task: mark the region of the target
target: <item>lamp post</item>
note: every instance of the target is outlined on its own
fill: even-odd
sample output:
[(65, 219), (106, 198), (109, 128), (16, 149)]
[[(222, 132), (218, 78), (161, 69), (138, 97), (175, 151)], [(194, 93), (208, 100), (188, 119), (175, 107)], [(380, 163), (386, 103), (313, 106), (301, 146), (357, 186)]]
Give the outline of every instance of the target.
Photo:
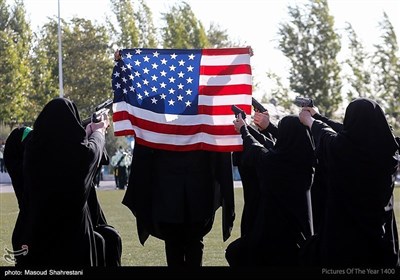
[(63, 80), (62, 61), (62, 51), (61, 32), (60, 11), (60, 0), (58, 0), (58, 53), (59, 71), (59, 96), (62, 97), (64, 96), (63, 89)]

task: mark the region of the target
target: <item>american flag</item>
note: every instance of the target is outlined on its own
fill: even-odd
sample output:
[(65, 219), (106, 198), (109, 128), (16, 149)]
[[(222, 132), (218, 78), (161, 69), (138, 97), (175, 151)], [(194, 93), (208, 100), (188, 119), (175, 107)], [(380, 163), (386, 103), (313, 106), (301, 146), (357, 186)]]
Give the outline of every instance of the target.
[(121, 51), (122, 60), (115, 61), (112, 77), (112, 86), (114, 93), (113, 116), (114, 130), (115, 136), (134, 135), (137, 143), (154, 148), (177, 151), (202, 150), (225, 152), (242, 150), (242, 140), (240, 135), (235, 132), (233, 124), (234, 115), (230, 108), (233, 103), (250, 115), (251, 110), (252, 92), (252, 80), (250, 62), (250, 48), (202, 49), (125, 49)]

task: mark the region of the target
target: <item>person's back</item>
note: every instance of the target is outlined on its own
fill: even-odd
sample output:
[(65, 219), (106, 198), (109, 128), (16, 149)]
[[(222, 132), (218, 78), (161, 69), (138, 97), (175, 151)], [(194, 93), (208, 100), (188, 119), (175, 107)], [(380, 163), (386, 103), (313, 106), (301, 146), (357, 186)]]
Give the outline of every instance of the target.
[[(259, 179), (255, 168), (246, 164), (242, 159), (242, 152), (234, 152), (232, 155), (233, 164), (238, 166), (238, 169), (242, 183), (243, 193), (243, 203), (244, 201), (240, 228), (241, 236), (243, 236), (252, 229), (259, 204), (260, 198)], [(267, 148), (271, 148), (276, 140), (277, 133), (277, 128), (274, 124), (270, 123), (270, 119), (268, 111), (263, 112), (265, 113), (255, 112), (254, 117), (254, 123), (257, 129), (253, 129), (250, 125), (248, 128), (251, 135), (258, 141)]]
[[(95, 125), (90, 124), (87, 128), (94, 131), (86, 132), (82, 125), (76, 106), (70, 100), (58, 98), (49, 102), (44, 108), (35, 121), (32, 136), (26, 146), (24, 158), (24, 194), (27, 198), (28, 204), (28, 223), (26, 228), (29, 239), (29, 254), (33, 262), (29, 264), (47, 267), (51, 265), (80, 267), (97, 265), (96, 258), (93, 232), (87, 200), (97, 167), (101, 157), (105, 141), (104, 134), (107, 123), (103, 121)], [(85, 138), (88, 132), (89, 138)]]
[(374, 101), (361, 98), (350, 103), (346, 110), (342, 131), (335, 133), (322, 123), (317, 121), (311, 122), (312, 133), (316, 141), (321, 161), (327, 166), (328, 181), (328, 189), (325, 216), (321, 226), (320, 237), (320, 257), (322, 265), (354, 267), (355, 266), (394, 266), (398, 261), (398, 239), (393, 207), (393, 201), (394, 173), (398, 164), (394, 158), (398, 147), (393, 135), (382, 110)]
[(313, 167), (315, 162), (311, 137), (306, 129), (300, 122), (297, 116), (285, 116), (278, 125), (278, 138), (273, 148), (267, 149), (259, 144), (250, 134), (245, 126), (240, 124), (241, 120), (235, 126), (242, 134), (244, 150), (243, 155), (245, 161), (255, 169), (260, 179), (260, 200), (253, 228), (242, 238), (241, 245), (231, 252), (227, 251), (226, 257), (230, 265), (245, 266), (291, 266), (299, 264), (298, 256), (299, 248), (307, 237), (312, 236), (312, 218), (309, 195), (313, 174)]
[[(324, 219), (324, 215), (326, 207), (327, 193), (327, 178), (326, 167), (322, 161), (318, 161), (315, 168), (315, 172), (314, 177), (313, 184), (311, 188), (312, 210), (313, 214), (314, 234), (318, 234), (321, 224)], [(325, 116), (320, 114), (317, 107), (313, 106), (314, 107), (308, 107), (302, 108), (309, 111), (314, 119), (322, 121), (326, 124), (336, 132), (340, 132), (343, 128), (343, 124), (337, 121), (330, 119)]]
[[(166, 257), (168, 266), (187, 266), (194, 267), (202, 265), (203, 251), (203, 237), (211, 230), (214, 219), (215, 211), (224, 199), (226, 208), (232, 207), (233, 194), (229, 197), (220, 198), (222, 192), (233, 192), (233, 186), (230, 153), (221, 153), (205, 151), (186, 151), (182, 152), (153, 149), (136, 143), (133, 154), (129, 184), (122, 203), (130, 208), (136, 217), (139, 239), (143, 245), (149, 234), (164, 240), (165, 244)], [(227, 213), (225, 223), (232, 225), (233, 219), (232, 213)], [(231, 234), (224, 229), (224, 240)]]
[(26, 243), (24, 225), (26, 224), (27, 214), (27, 206), (24, 197), (23, 168), (23, 156), (26, 143), (30, 137), (31, 128), (23, 126), (13, 129), (13, 130), (8, 137), (5, 145), (4, 156), (5, 165), (9, 173), (14, 191), (17, 199), (19, 211), (18, 215), (12, 236), (12, 243), (15, 256), (15, 266), (24, 266), (26, 258), (23, 255), (27, 253), (26, 248)]

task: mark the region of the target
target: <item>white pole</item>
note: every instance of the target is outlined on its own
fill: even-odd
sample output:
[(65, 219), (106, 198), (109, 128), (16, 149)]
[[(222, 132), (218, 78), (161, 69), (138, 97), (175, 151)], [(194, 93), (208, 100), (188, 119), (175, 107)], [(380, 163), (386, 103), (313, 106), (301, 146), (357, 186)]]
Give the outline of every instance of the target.
[(59, 70), (59, 92), (60, 90), (59, 96), (62, 97), (63, 97), (64, 93), (63, 92), (63, 80), (62, 61), (62, 52), (61, 33), (60, 12), (60, 0), (58, 0), (58, 52)]

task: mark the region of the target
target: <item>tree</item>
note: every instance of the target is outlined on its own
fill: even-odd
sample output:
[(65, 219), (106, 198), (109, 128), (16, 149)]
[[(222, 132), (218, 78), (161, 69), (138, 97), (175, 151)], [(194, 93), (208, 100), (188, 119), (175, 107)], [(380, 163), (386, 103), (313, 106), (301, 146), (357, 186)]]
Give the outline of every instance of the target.
[[(62, 20), (63, 69), (64, 91), (64, 97), (73, 100), (76, 104), (82, 119), (90, 116), (97, 105), (104, 101), (112, 96), (111, 81), (110, 81), (113, 65), (113, 51), (109, 45), (110, 39), (106, 27), (102, 25), (97, 25), (88, 20), (80, 18), (74, 18), (69, 22)], [(33, 68), (34, 74), (34, 84), (37, 89), (33, 98), (36, 104), (35, 109), (39, 112), (48, 101), (58, 96), (58, 43), (57, 32), (58, 24), (56, 19), (51, 19), (42, 28), (36, 39)], [(114, 143), (106, 143), (107, 149), (111, 148)]]
[(112, 5), (114, 14), (116, 15), (117, 21), (119, 25), (120, 31), (116, 33), (118, 40), (118, 45), (122, 48), (129, 48), (134, 47), (139, 45), (139, 31), (134, 18), (134, 11), (133, 6), (130, 0), (110, 0)]
[(63, 33), (63, 61), (64, 83), (64, 94), (75, 102), (80, 111), (81, 115), (90, 115), (95, 106), (111, 96), (112, 89), (110, 80), (113, 62), (109, 55), (114, 53), (109, 44), (109, 37), (106, 28), (100, 25), (95, 25), (89, 20), (78, 18), (73, 18), (70, 25), (65, 27)]
[(163, 14), (163, 18), (167, 25), (161, 29), (162, 33), (163, 45), (164, 48), (181, 48), (185, 49), (196, 48), (204, 48), (210, 45), (209, 44), (206, 33), (202, 24), (196, 17), (191, 8), (185, 1), (177, 4), (171, 8), (169, 12)]
[[(75, 102), (83, 119), (90, 115), (94, 109), (96, 105), (102, 102), (111, 96), (111, 85), (110, 80), (112, 69), (112, 58), (113, 51), (109, 45), (109, 38), (108, 33), (105, 27), (101, 25), (95, 25), (89, 20), (78, 18), (74, 18), (69, 22), (62, 21), (62, 51), (63, 67), (64, 97), (71, 99)], [(58, 24), (55, 19), (51, 19), (45, 24), (37, 38), (34, 54), (35, 62), (33, 63), (34, 75), (34, 83), (36, 90), (34, 97), (37, 105), (35, 108), (40, 111), (47, 102), (58, 96), (58, 43), (57, 32)]]
[(9, 24), (10, 16), (10, 8), (8, 4), (7, 6), (7, 1), (5, 0), (0, 0), (0, 31), (5, 31)]
[[(44, 106), (52, 99), (59, 96), (59, 82), (58, 75), (59, 77), (58, 54), (58, 24), (56, 19), (52, 19), (40, 29), (39, 33), (35, 34), (35, 44), (33, 49), (32, 62), (32, 79), (34, 91), (31, 97), (32, 101), (32, 107), (31, 109), (37, 116)], [(67, 24), (63, 19), (61, 22), (61, 26), (66, 26)]]
[(9, 7), (4, 0), (0, 0), (0, 66), (0, 117), (0, 121), (11, 126), (26, 122), (29, 118), (29, 100), (32, 87), (30, 77), (30, 66), (29, 59), (31, 44), (32, 32), (29, 26), (29, 23), (26, 18), (26, 12), (24, 4), (21, 0), (16, 0), (13, 7)]
[(311, 0), (308, 4), (303, 7), (308, 10), (303, 10), (297, 5), (293, 7), (289, 5), (289, 15), (291, 18), (290, 22), (281, 24), (278, 32), (279, 38), (279, 48), (291, 63), (291, 67), (289, 80), (291, 90), (300, 95), (309, 97), (314, 99), (315, 103), (324, 114), (329, 117), (337, 110), (342, 100), (341, 93), (340, 65), (336, 59), (338, 53), (341, 47), (339, 35), (333, 30), (334, 20), (329, 13), (329, 9), (327, 0)]
[(346, 63), (349, 67), (351, 72), (346, 76), (349, 83), (350, 87), (347, 93), (348, 100), (350, 101), (358, 97), (371, 97), (372, 93), (372, 84), (370, 68), (368, 63), (369, 61), (368, 53), (364, 49), (363, 45), (350, 23), (348, 23), (345, 29), (348, 35), (349, 43), (350, 57), (345, 60)]
[(207, 38), (209, 43), (209, 47), (214, 48), (222, 48), (231, 47), (235, 46), (235, 42), (234, 44), (229, 38), (229, 36), (226, 29), (222, 29), (219, 25), (213, 22), (212, 22), (207, 32)]
[(130, 0), (111, 0), (113, 11), (117, 19), (118, 25), (116, 28), (109, 20), (109, 24), (111, 27), (111, 31), (116, 39), (116, 44), (122, 48), (132, 48), (139, 47), (154, 48), (158, 46), (157, 34), (157, 30), (154, 25), (151, 9), (146, 4), (144, 0), (140, 0), (133, 2)]
[(266, 103), (271, 103), (274, 105), (279, 104), (284, 108), (288, 109), (291, 113), (292, 112), (291, 108), (293, 104), (293, 100), (290, 96), (290, 89), (284, 86), (283, 81), (282, 83), (282, 78), (275, 73), (271, 72), (267, 72), (266, 74), (268, 79), (273, 82), (273, 85), (270, 91), (270, 94), (265, 94), (262, 101)]
[(152, 13), (150, 9), (143, 0), (138, 1), (139, 4), (137, 8), (135, 13), (135, 17), (139, 31), (139, 40), (138, 47), (155, 48), (158, 46), (157, 34), (157, 30), (154, 25), (153, 20)]
[(400, 69), (399, 48), (396, 35), (393, 27), (386, 13), (384, 13), (383, 18), (379, 24), (380, 29), (382, 30), (381, 41), (379, 44), (374, 45), (375, 49), (373, 60), (374, 73), (376, 76), (375, 89), (376, 87), (377, 96), (383, 103), (386, 113), (394, 119), (391, 122), (395, 129), (400, 129)]

